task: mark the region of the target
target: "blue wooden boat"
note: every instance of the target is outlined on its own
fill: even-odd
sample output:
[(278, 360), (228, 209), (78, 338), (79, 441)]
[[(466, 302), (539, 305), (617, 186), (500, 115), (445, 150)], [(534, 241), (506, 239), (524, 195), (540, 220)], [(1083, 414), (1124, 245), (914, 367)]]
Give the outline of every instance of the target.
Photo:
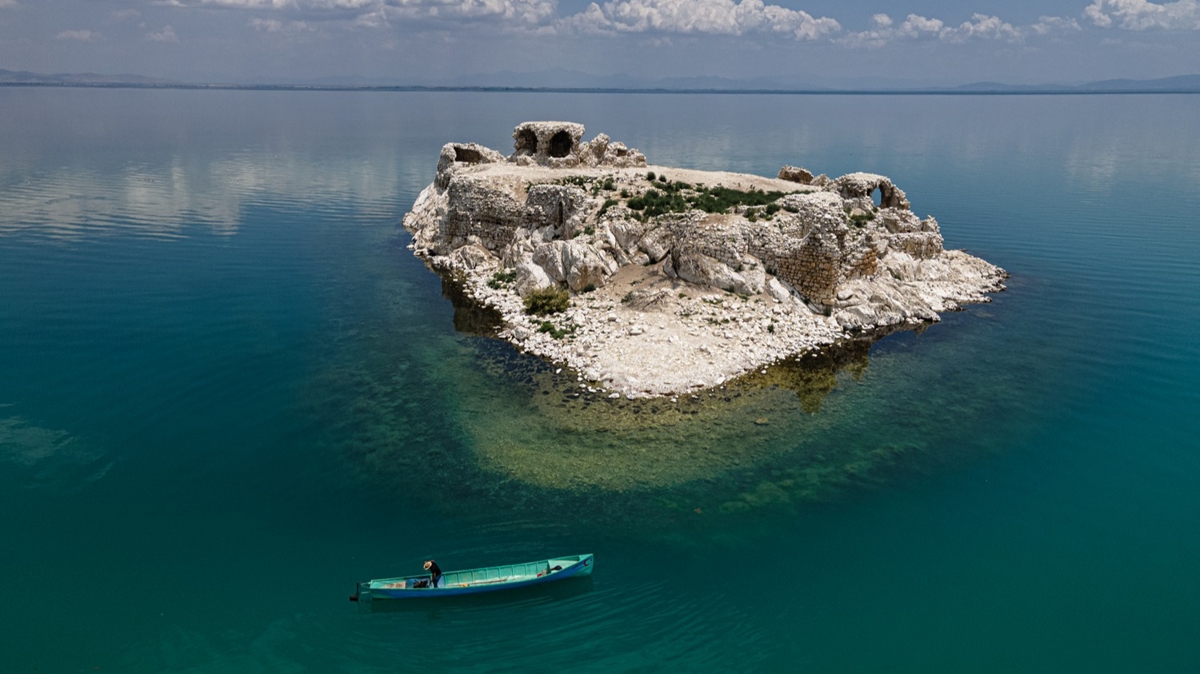
[(455, 596), (526, 587), (576, 577), (590, 575), (595, 564), (592, 553), (548, 559), (540, 561), (445, 572), (437, 587), (432, 587), (430, 574), (393, 578), (377, 579), (359, 583), (356, 594), (350, 600), (403, 599)]

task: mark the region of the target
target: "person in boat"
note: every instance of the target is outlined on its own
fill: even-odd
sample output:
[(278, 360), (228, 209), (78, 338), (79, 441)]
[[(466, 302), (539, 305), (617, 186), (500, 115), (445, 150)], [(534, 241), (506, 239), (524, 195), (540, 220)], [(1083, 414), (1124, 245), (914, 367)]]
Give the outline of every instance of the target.
[(441, 570), (436, 561), (431, 559), (424, 562), (423, 568), (431, 573), (430, 586), (435, 588), (440, 587), (443, 580), (443, 575)]

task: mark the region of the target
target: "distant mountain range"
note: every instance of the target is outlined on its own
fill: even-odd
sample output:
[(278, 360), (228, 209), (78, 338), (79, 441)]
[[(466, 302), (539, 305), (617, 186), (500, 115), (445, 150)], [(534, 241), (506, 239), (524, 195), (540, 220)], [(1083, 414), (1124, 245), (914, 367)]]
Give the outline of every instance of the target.
[(0, 69), (0, 86), (135, 87), (196, 88), (365, 89), (519, 90), (592, 91), (747, 92), (981, 94), (1200, 93), (1200, 74), (1145, 80), (1113, 79), (1076, 84), (1015, 85), (997, 82), (980, 82), (956, 86), (939, 85), (926, 81), (877, 78), (828, 78), (792, 77), (733, 79), (709, 76), (648, 79), (622, 74), (602, 76), (560, 69), (529, 73), (504, 72), (465, 76), (443, 81), (420, 81), (354, 76), (305, 79), (271, 79), (216, 82), (191, 82), (130, 75), (103, 75), (88, 73), (44, 74)]
[(0, 85), (50, 85), (73, 86), (130, 85), (145, 86), (163, 84), (180, 84), (169, 80), (152, 78), (129, 74), (105, 75), (85, 73), (42, 74), (25, 71), (12, 71), (0, 69)]

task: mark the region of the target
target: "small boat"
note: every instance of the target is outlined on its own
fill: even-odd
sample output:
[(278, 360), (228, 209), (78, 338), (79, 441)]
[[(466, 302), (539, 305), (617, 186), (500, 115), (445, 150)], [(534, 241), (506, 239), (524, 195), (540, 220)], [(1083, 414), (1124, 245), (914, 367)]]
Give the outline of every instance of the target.
[(404, 577), (377, 579), (358, 583), (356, 595), (350, 597), (351, 601), (383, 599), (400, 599), (438, 597), (463, 595), (526, 587), (574, 577), (580, 577), (592, 574), (594, 560), (592, 553), (548, 559), (540, 561), (445, 572), (436, 587), (431, 586), (431, 574)]

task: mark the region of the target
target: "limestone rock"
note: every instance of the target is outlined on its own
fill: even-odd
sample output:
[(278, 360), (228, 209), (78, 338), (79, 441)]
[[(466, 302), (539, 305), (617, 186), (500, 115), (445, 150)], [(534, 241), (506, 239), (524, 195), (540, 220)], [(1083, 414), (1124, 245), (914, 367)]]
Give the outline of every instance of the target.
[(686, 247), (673, 250), (672, 265), (679, 278), (699, 285), (722, 289), (745, 295), (753, 295), (761, 292), (765, 283), (765, 274), (759, 265), (748, 269), (743, 266), (743, 271), (736, 271), (727, 264), (692, 247)]
[(877, 190), (880, 192), (880, 206), (884, 208), (895, 208), (905, 210), (910, 210), (911, 206), (904, 192), (895, 187), (889, 179), (881, 175), (857, 172), (845, 175), (835, 180), (834, 184), (843, 198), (848, 199), (865, 199), (870, 203), (872, 193)]
[(541, 290), (556, 285), (542, 267), (532, 262), (524, 262), (516, 266), (514, 288), (520, 297), (524, 297), (536, 290)]
[(449, 256), (451, 261), (456, 267), (466, 270), (488, 270), (498, 268), (499, 260), (486, 248), (477, 244), (468, 244), (454, 250)]
[[(506, 326), (500, 333), (529, 351), (577, 367), (581, 377), (632, 396), (677, 393), (716, 384), (750, 368), (840, 339), (849, 331), (938, 320), (939, 312), (958, 310), (964, 302), (989, 302), (988, 293), (1003, 290), (1004, 270), (961, 251), (946, 251), (938, 221), (914, 214), (906, 194), (884, 176), (856, 172), (834, 179), (785, 165), (776, 178), (652, 166), (658, 179), (651, 183), (644, 155), (602, 134), (584, 143), (584, 126), (568, 122), (529, 122), (516, 126), (511, 157), (473, 143), (448, 143), (441, 149), (434, 181), (420, 193), (402, 225), (414, 236), (410, 248), (434, 270), (450, 272), (472, 288), (467, 294), (499, 311)], [(524, 314), (521, 298), (534, 290), (564, 286), (574, 295), (562, 321), (572, 329), (557, 336), (538, 331), (540, 324)], [(513, 270), (513, 284), (488, 284), (498, 269)]]
[(814, 178), (813, 174), (806, 169), (789, 165), (781, 168), (777, 174), (778, 179), (805, 185), (811, 184)]
[(515, 151), (509, 160), (522, 164), (532, 164), (557, 168), (567, 168), (581, 166), (633, 167), (646, 165), (645, 157), (640, 152), (628, 148), (622, 143), (613, 143), (603, 133), (588, 143), (580, 143), (585, 129), (583, 125), (569, 122), (526, 122), (517, 126), (513, 134)]
[(441, 150), (437, 167), (435, 182), (442, 189), (448, 186), (453, 170), (459, 165), (472, 165), (504, 161), (504, 157), (499, 152), (475, 143), (447, 143)]
[(532, 261), (543, 269), (552, 281), (565, 283), (571, 290), (580, 291), (590, 286), (596, 288), (603, 286), (609, 276), (616, 272), (618, 265), (608, 254), (586, 243), (575, 241), (563, 241), (559, 240), (542, 245), (534, 251)]
[(791, 293), (785, 285), (776, 278), (772, 277), (766, 283), (766, 292), (770, 297), (778, 302), (785, 302), (791, 300)]

